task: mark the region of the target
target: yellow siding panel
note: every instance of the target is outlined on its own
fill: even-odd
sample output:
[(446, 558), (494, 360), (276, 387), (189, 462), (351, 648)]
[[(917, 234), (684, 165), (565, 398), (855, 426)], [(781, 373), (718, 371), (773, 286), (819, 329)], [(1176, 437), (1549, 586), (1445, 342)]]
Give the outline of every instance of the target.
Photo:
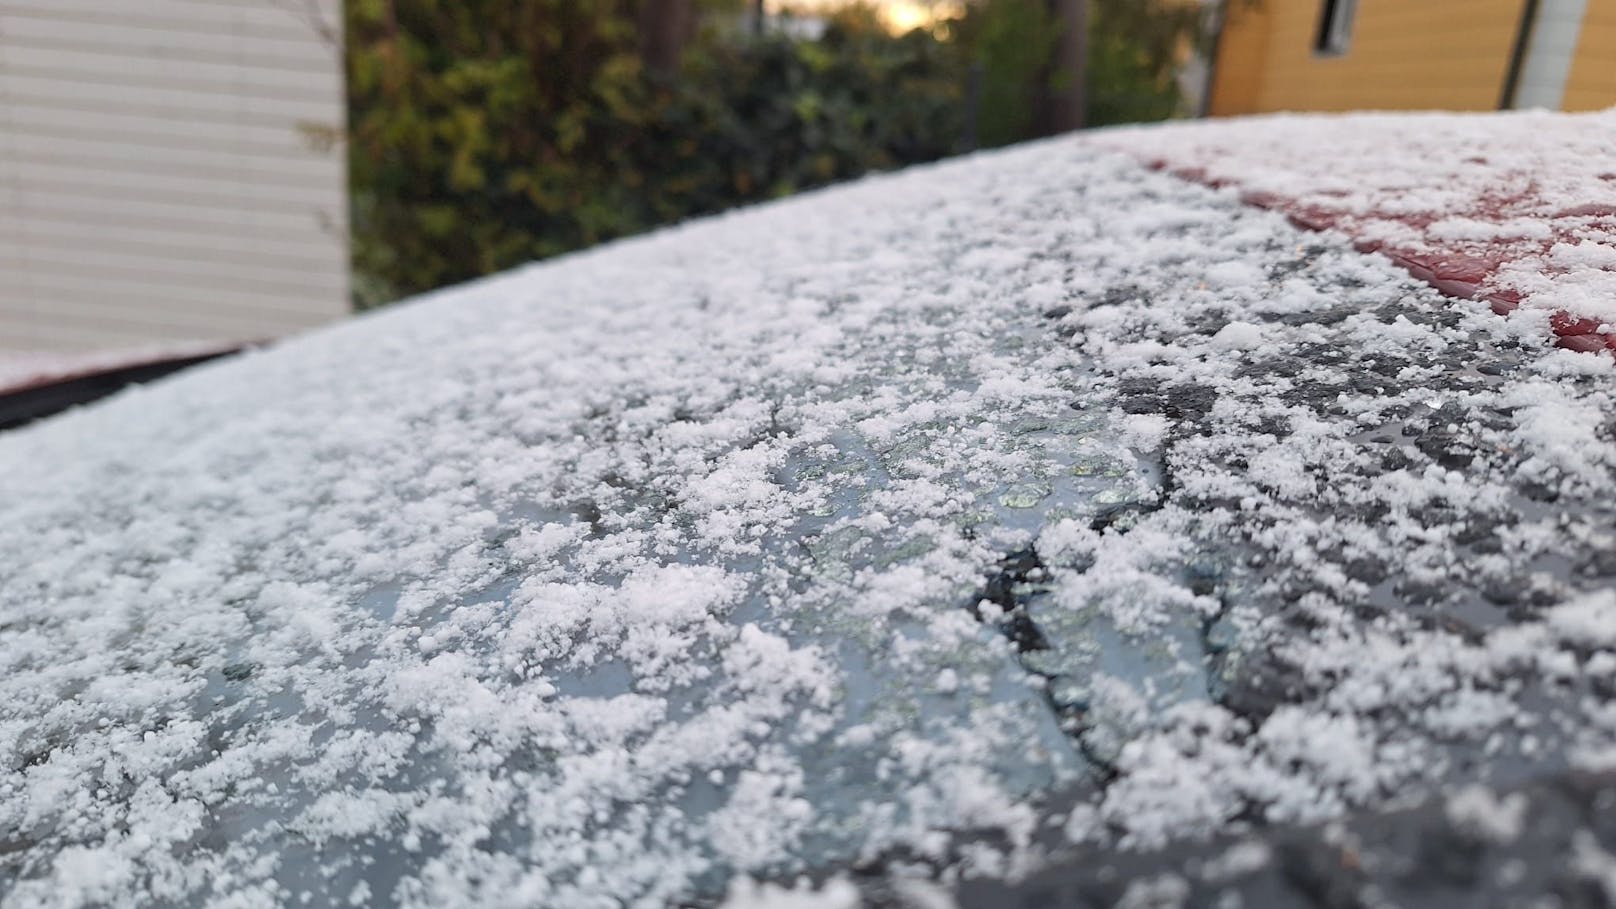
[(1562, 106), (1566, 110), (1599, 110), (1616, 105), (1616, 0), (1589, 0), (1578, 41), (1576, 53), (1567, 83)]
[(1219, 68), (1234, 67), (1237, 75), (1226, 80), (1222, 71), (1214, 85), (1213, 112), (1219, 114), (1290, 110), (1417, 109), (1484, 110), (1497, 108), (1525, 0), (1382, 0), (1360, 0), (1349, 48), (1338, 57), (1315, 54), (1314, 43), (1323, 4), (1317, 0), (1265, 0), (1258, 6), (1232, 18), (1220, 45)]
[(1211, 91), (1210, 113), (1215, 116), (1253, 113), (1258, 110), (1257, 103), (1263, 82), (1269, 21), (1261, 9), (1245, 8), (1235, 4), (1229, 15), (1219, 45)]

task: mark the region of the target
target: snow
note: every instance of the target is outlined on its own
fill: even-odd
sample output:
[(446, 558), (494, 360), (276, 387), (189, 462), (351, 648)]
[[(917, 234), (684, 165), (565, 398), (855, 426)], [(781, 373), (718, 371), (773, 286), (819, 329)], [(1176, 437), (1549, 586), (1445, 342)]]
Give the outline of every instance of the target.
[(1258, 842), (1242, 842), (1229, 847), (1226, 851), (1207, 862), (1203, 869), (1203, 875), (1209, 880), (1222, 881), (1250, 875), (1268, 865), (1273, 859), (1272, 850), (1265, 844)]
[[(1608, 323), (1616, 322), (1616, 174), (1611, 171), (1609, 149), (1616, 145), (1616, 111), (1570, 115), (1537, 111), (1482, 117), (1455, 114), (1283, 115), (1168, 129), (1116, 130), (1098, 140), (1191, 178), (1215, 185), (1238, 187), (1248, 200), (1284, 211), (1304, 226), (1340, 230), (1364, 248), (1379, 250), (1450, 294), (1492, 301), (1503, 312), (1523, 300), (1535, 308), (1590, 322), (1558, 333), (1603, 335), (1589, 350), (1616, 344)], [(1222, 262), (1207, 273), (1215, 287), (1228, 263)]]
[(820, 888), (816, 888), (808, 880), (798, 880), (790, 889), (771, 882), (754, 881), (743, 877), (732, 882), (730, 893), (720, 909), (857, 909), (862, 903), (857, 888), (846, 879), (833, 879)]
[(1246, 322), (1230, 322), (1214, 334), (1211, 340), (1214, 347), (1221, 350), (1231, 352), (1256, 349), (1261, 346), (1263, 338), (1261, 326)]
[(1601, 848), (1597, 840), (1588, 831), (1578, 831), (1573, 841), (1573, 853), (1570, 858), (1571, 867), (1581, 878), (1594, 886), (1600, 898), (1607, 902), (1616, 901), (1616, 857)]
[(1522, 835), (1528, 799), (1520, 792), (1502, 796), (1479, 784), (1472, 784), (1451, 795), (1446, 802), (1446, 814), (1454, 826), (1488, 841), (1504, 844), (1510, 843)]
[[(155, 384), (0, 438), (0, 826), (0, 889), (14, 906), (116, 903), (592, 906), (856, 904), (861, 882), (835, 874), (855, 866), (930, 878), (941, 889), (974, 876), (1017, 877), (1076, 848), (1135, 850), (1272, 823), (1321, 823), (1457, 790), (1456, 816), (1496, 833), (1516, 810), (1457, 787), (1502, 785), (1616, 750), (1616, 715), (1584, 689), (1610, 673), (1615, 381), (1607, 356), (1573, 355), (1476, 301), (1451, 301), (1340, 235), (1310, 233), (1223, 190), (1149, 171), (1104, 144), (1211, 142), (1216, 128), (1175, 127), (1053, 141), (884, 176), (519, 269)], [(1453, 119), (1449, 132), (1570, 130), (1536, 117)], [(1130, 900), (1171, 903), (1186, 885), (1171, 874), (1131, 881)], [(1393, 119), (1304, 120), (1309, 132), (1389, 129)], [(1252, 850), (1227, 858), (1231, 875), (1269, 860)]]

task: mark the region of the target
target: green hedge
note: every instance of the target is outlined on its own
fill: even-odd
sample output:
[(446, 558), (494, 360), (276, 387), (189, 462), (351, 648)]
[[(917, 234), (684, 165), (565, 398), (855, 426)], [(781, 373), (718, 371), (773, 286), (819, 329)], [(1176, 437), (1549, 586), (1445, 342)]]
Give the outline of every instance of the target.
[[(677, 74), (653, 74), (642, 63), (634, 0), (350, 0), (347, 6), (350, 170), (356, 301), (363, 307), (705, 213), (883, 169), (935, 159), (961, 150), (973, 80), (980, 119), (972, 133), (988, 146), (1025, 138), (1037, 131), (1031, 105), (1055, 32), (1041, 0), (980, 1), (948, 34), (886, 35), (867, 9), (839, 15), (817, 41), (748, 32), (737, 0), (698, 0), (708, 25), (691, 39)], [(1145, 43), (1123, 34), (1095, 39), (1089, 65), (1093, 122), (1166, 117), (1178, 96)], [(1107, 26), (1104, 7), (1147, 0), (1104, 0), (1095, 16), (1096, 36)]]

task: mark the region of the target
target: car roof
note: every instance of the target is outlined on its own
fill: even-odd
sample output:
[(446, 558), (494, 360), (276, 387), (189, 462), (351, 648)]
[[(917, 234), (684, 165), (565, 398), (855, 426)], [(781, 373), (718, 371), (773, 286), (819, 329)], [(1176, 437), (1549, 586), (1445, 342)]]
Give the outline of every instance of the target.
[(239, 344), (196, 343), (155, 348), (70, 353), (28, 354), (0, 351), (0, 432), (110, 395), (131, 385), (146, 382), (241, 349)]
[[(1616, 678), (1611, 355), (1556, 348), (1548, 322), (1562, 295), (1496, 315), (1486, 300), (1453, 300), (1340, 231), (1313, 232), (1221, 189), (1142, 166), (1164, 147), (1319, 146), (1320, 133), (1417, 135), (1430, 118), (1381, 116), (1189, 125), (1061, 138), (867, 179), (515, 270), (180, 375), (0, 437), (0, 830), (0, 885), (15, 905), (138, 902), (636, 905), (720, 901), (743, 880), (866, 871), (865, 878), (1009, 879), (1067, 859), (1351, 819), (1462, 787), (1488, 806), (1546, 774), (1616, 768), (1616, 717), (1598, 692)], [(1443, 119), (1492, 153), (1521, 143), (1550, 156), (1561, 133), (1611, 129), (1612, 118), (1535, 114)], [(1554, 274), (1552, 285), (1600, 281), (1597, 263)], [(1465, 147), (1422, 146), (1460, 167)]]

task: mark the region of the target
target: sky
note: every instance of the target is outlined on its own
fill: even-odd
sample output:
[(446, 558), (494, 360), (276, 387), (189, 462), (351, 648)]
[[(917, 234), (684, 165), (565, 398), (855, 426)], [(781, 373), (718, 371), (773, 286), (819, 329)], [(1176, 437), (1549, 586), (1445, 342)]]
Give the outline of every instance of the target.
[[(895, 32), (904, 32), (914, 28), (930, 25), (939, 18), (957, 15), (962, 3), (957, 0), (870, 0), (871, 4), (879, 9), (889, 28)], [(813, 12), (828, 10), (847, 5), (850, 0), (769, 0), (768, 7), (771, 12), (791, 11), (802, 12)]]

